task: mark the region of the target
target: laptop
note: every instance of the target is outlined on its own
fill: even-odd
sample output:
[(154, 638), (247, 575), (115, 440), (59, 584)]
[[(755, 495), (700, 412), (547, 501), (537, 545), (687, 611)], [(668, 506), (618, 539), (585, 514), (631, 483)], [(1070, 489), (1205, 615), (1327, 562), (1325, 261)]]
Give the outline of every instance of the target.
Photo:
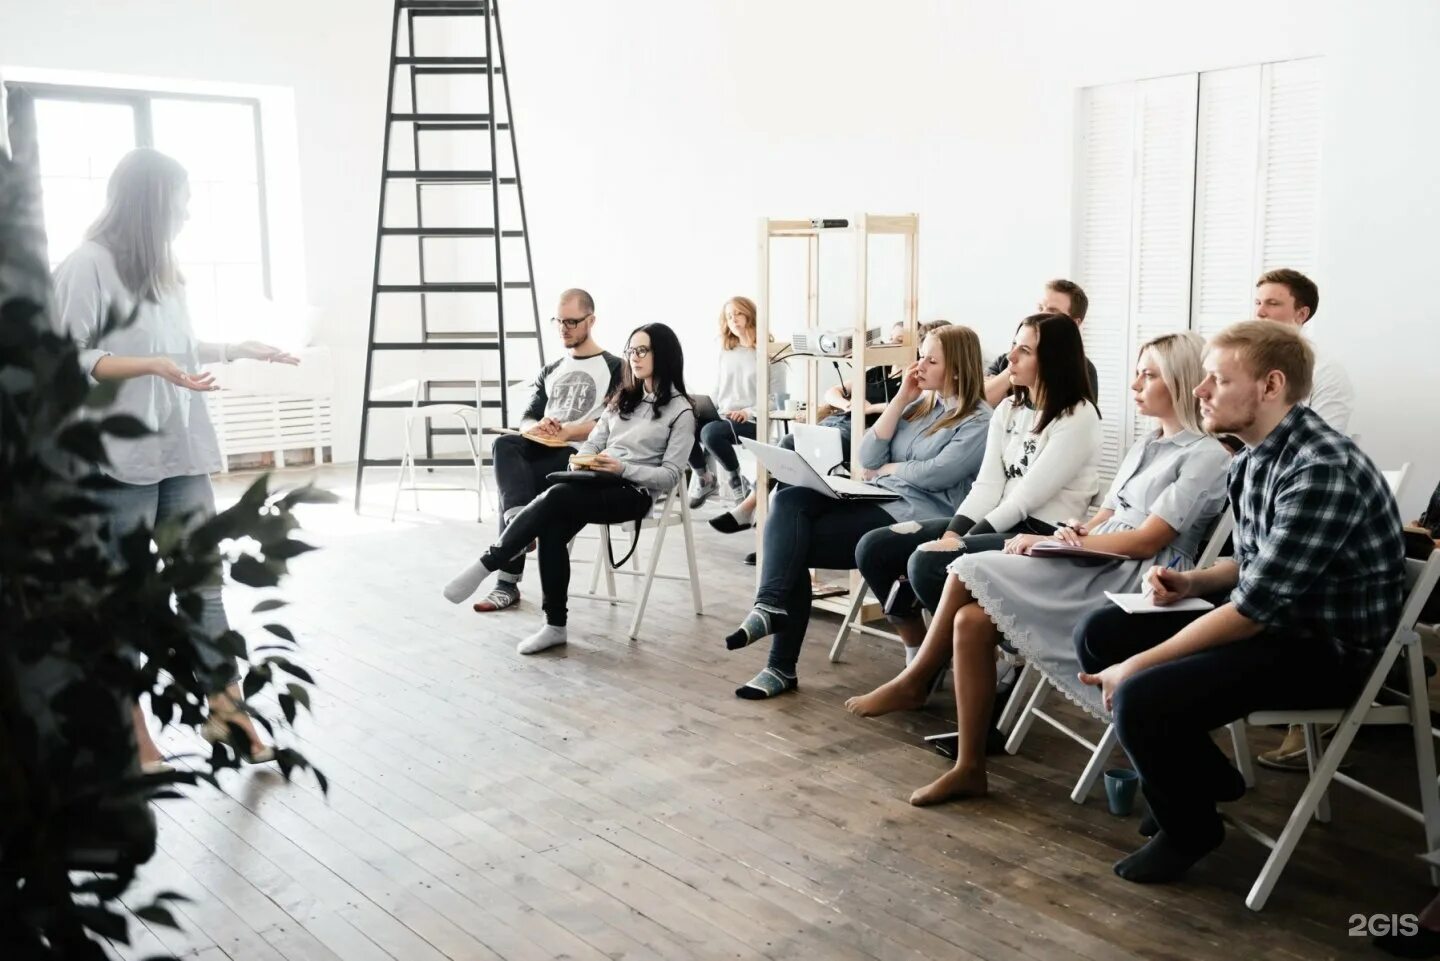
[(741, 444), (754, 455), (777, 480), (788, 485), (809, 488), (834, 499), (847, 500), (879, 501), (898, 499), (898, 495), (878, 486), (847, 479), (823, 476), (797, 452), (743, 438)]
[(720, 419), (720, 414), (710, 395), (693, 394), (690, 396), (697, 423), (702, 423)]
[(809, 425), (796, 423), (792, 427), (795, 449), (821, 476), (829, 476), (836, 467), (845, 465), (846, 460), (843, 448), (843, 435), (838, 428)]

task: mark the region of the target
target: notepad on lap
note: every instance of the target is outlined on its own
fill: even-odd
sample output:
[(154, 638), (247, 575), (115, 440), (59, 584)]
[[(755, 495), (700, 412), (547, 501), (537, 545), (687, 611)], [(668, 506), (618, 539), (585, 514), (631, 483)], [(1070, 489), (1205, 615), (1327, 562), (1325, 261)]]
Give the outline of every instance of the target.
[(1095, 558), (1106, 559), (1129, 560), (1128, 555), (1073, 546), (1058, 540), (1043, 540), (1032, 545), (1028, 556), (1037, 557)]
[(1162, 606), (1155, 604), (1153, 596), (1145, 593), (1114, 593), (1106, 591), (1105, 596), (1123, 610), (1131, 614), (1145, 614), (1192, 611), (1204, 611), (1212, 609), (1214, 604), (1202, 598), (1186, 598), (1171, 604)]

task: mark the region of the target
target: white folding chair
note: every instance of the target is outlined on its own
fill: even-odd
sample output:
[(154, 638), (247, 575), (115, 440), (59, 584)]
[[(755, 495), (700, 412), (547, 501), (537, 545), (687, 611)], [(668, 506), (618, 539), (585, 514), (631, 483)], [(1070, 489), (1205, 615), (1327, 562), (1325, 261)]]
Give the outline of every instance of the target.
[[(483, 519), (484, 501), (484, 486), (480, 445), (480, 423), (481, 401), (480, 382), (475, 381), (474, 402), (443, 402), (423, 400), (424, 382), (419, 379), (411, 379), (390, 386), (374, 393), (375, 398), (411, 392), (411, 404), (406, 413), (403, 430), (403, 449), (390, 520), (395, 521), (401, 492), (406, 488), (407, 471), (409, 476), (409, 489), (414, 497), (415, 509), (419, 510), (419, 491), (423, 488), (416, 482), (413, 446), (415, 421), (428, 421), (443, 418), (453, 418), (457, 420), (474, 465), (475, 479), (474, 489), (477, 497), (477, 520)], [(442, 486), (425, 486), (425, 490), (466, 490), (470, 489)]]
[[(1440, 551), (1426, 561), (1406, 560), (1407, 593), (1399, 623), (1354, 703), (1343, 709), (1252, 712), (1243, 722), (1254, 725), (1304, 725), (1310, 779), (1279, 837), (1272, 838), (1253, 826), (1227, 815), (1227, 821), (1272, 850), (1246, 898), (1246, 905), (1257, 912), (1263, 908), (1311, 818), (1329, 821), (1328, 791), (1331, 783), (1347, 786), (1422, 824), (1428, 853), (1440, 848), (1440, 799), (1423, 654), (1416, 625), (1420, 613), (1440, 577)], [(1420, 807), (1411, 806), (1337, 770), (1362, 725), (1407, 725), (1411, 727), (1419, 785)], [(1375, 700), (1397, 658), (1405, 655), (1407, 687), (1401, 704), (1379, 705)], [(1336, 725), (1328, 746), (1321, 750), (1320, 728)], [(1432, 882), (1440, 884), (1440, 868), (1431, 867)]]
[[(1027, 662), (998, 723), (1000, 731), (1009, 735), (1005, 747), (1008, 754), (1018, 753), (1035, 720), (1040, 720), (1079, 743), (1089, 752), (1089, 758), (1070, 796), (1073, 803), (1084, 804), (1098, 783), (1118, 742), (1118, 732), (1113, 723), (1108, 723), (1098, 743), (1091, 742), (1061, 719), (1042, 708), (1056, 684)], [(1217, 517), (1197, 562), (1197, 570), (1209, 567), (1216, 562), (1234, 527), (1234, 516), (1228, 508)], [(1242, 723), (1229, 725), (1236, 762), (1247, 786), (1254, 785), (1254, 773)], [(1025, 700), (1025, 690), (1032, 682), (1035, 686), (1029, 698)]]
[(860, 578), (856, 589), (852, 591), (851, 601), (832, 646), (829, 657), (830, 663), (838, 662), (843, 654), (852, 632), (858, 632), (898, 642), (902, 640), (897, 633), (868, 626), (863, 621), (862, 610), (867, 598), (872, 595), (867, 582)]
[(1411, 462), (1406, 462), (1397, 469), (1381, 471), (1383, 476), (1397, 501), (1401, 498), (1403, 489), (1411, 467)]
[[(689, 581), (696, 616), (703, 614), (701, 593), (686, 478), (682, 476), (675, 489), (658, 499), (647, 516), (638, 521), (624, 524), (622, 528), (640, 538), (642, 530), (653, 529), (655, 533), (650, 545), (645, 570), (640, 570), (639, 548), (631, 555), (632, 569), (610, 566), (611, 538), (609, 525), (600, 525), (588, 590), (570, 593), (572, 598), (607, 602), (611, 604), (634, 604), (635, 610), (627, 637), (632, 640), (637, 637), (654, 581), (658, 579)], [(676, 526), (681, 528), (685, 544), (688, 574), (659, 573), (658, 566), (667, 531)], [(616, 591), (616, 575), (641, 578), (638, 596), (631, 598), (619, 597)], [(599, 593), (599, 582), (603, 575), (606, 593)]]

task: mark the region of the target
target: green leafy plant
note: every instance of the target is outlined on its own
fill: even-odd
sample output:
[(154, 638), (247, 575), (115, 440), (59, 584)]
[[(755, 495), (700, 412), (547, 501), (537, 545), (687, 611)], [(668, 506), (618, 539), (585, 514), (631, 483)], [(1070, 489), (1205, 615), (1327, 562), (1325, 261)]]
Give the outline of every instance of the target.
[[(196, 728), (205, 720), (206, 696), (219, 686), (201, 658), (200, 588), (221, 576), (255, 588), (274, 588), (285, 578), (290, 560), (314, 548), (295, 537), (297, 505), (335, 500), (312, 486), (277, 493), (263, 476), (233, 506), (196, 525), (176, 521), (119, 533), (118, 553), (106, 548), (107, 518), (93, 496), (105, 458), (102, 436), (135, 437), (149, 429), (133, 417), (106, 413), (116, 394), (112, 384), (92, 387), (79, 366), (77, 345), (56, 331), (49, 314), (49, 285), (27, 102), (10, 97), (13, 160), (0, 148), (0, 959), (106, 957), (98, 937), (128, 943), (128, 915), (117, 902), (156, 847), (152, 801), (182, 797), (177, 788), (203, 781), (216, 784), (220, 770), (238, 767), (249, 740), (232, 724), (229, 743), (217, 743), (189, 769), (149, 777), (140, 773), (129, 712), (138, 698), (164, 724)], [(298, 708), (309, 708), (311, 676), (291, 659), (296, 640), (284, 624), (266, 623), (265, 642), (248, 651), (243, 636), (233, 630), (212, 641), (247, 662), (241, 708), (268, 732), (294, 724)], [(151, 924), (175, 925), (169, 905), (185, 897), (165, 891), (134, 913)], [(327, 781), (296, 749), (278, 748), (277, 763), (285, 778), (310, 768), (324, 791)], [(256, 614), (276, 611), (285, 602), (271, 596), (253, 607)], [(271, 719), (257, 705), (273, 695), (282, 717)]]

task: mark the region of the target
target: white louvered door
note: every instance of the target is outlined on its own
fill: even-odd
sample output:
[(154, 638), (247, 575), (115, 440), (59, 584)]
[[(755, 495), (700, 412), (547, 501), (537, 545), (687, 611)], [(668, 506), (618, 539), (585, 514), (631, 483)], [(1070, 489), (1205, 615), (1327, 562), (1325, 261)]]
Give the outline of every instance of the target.
[(1100, 472), (1108, 479), (1118, 467), (1124, 425), (1121, 413), (1128, 333), (1132, 262), (1134, 141), (1136, 121), (1136, 84), (1123, 84), (1085, 89), (1081, 94), (1076, 186), (1077, 205), (1073, 243), (1075, 280), (1084, 288), (1091, 303), (1083, 328), (1086, 353), (1096, 369), (1101, 395), (1099, 399), (1104, 447)]
[(1321, 60), (1314, 58), (1268, 64), (1261, 67), (1260, 100), (1259, 188), (1256, 206), (1257, 247), (1261, 255), (1254, 273), (1284, 267), (1296, 269), (1319, 281), (1314, 272), (1318, 262), (1321, 128)]
[(1138, 87), (1132, 238), (1132, 261), (1128, 337), (1120, 385), (1122, 405), (1111, 410), (1110, 417), (1123, 420), (1122, 452), (1155, 426), (1135, 411), (1128, 387), (1140, 346), (1154, 337), (1188, 329), (1190, 308), (1190, 273), (1194, 202), (1197, 76), (1189, 74), (1141, 82)]

